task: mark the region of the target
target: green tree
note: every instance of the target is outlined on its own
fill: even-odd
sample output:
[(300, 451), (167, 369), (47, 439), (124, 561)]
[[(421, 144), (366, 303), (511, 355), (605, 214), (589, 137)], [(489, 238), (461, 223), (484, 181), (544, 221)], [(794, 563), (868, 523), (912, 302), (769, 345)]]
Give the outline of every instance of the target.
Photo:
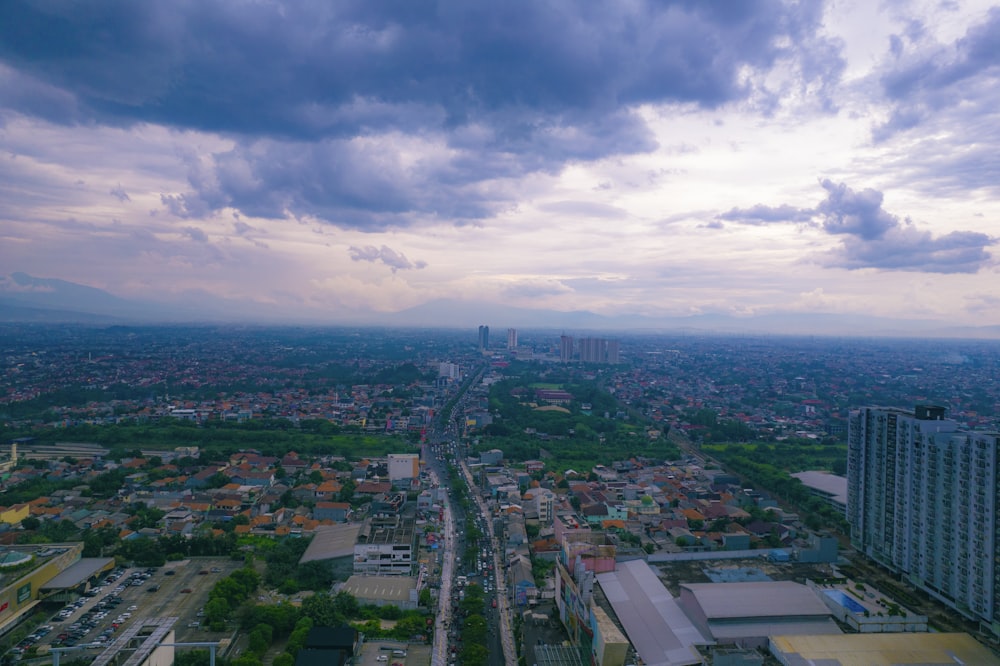
[(229, 603), (226, 599), (220, 597), (210, 598), (204, 607), (206, 621), (213, 624), (218, 622), (224, 624), (230, 614), (231, 610)]
[(251, 652), (246, 652), (229, 662), (229, 666), (262, 666), (262, 662), (256, 655)]
[(273, 639), (274, 631), (272, 627), (266, 624), (258, 624), (248, 635), (248, 644), (251, 651), (261, 659), (270, 646)]
[(328, 593), (317, 593), (304, 599), (301, 608), (302, 614), (312, 620), (315, 626), (336, 626), (343, 621), (344, 615), (338, 612), (333, 599)]
[(488, 662), (488, 651), (484, 643), (473, 643), (467, 640), (463, 640), (464, 645), (460, 653), (461, 657), (461, 663), (466, 666), (485, 666)]
[(176, 650), (174, 658), (174, 666), (210, 666), (210, 652), (206, 649), (194, 649), (192, 650)]

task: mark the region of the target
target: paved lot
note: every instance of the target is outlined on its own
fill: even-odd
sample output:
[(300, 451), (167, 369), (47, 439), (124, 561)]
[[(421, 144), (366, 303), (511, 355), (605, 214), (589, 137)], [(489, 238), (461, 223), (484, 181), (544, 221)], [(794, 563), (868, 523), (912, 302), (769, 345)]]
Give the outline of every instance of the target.
[[(431, 666), (431, 646), (425, 645), (409, 645), (396, 641), (368, 641), (362, 648), (360, 659), (355, 660), (356, 666), (391, 666), (396, 663), (405, 666)], [(405, 657), (392, 654), (396, 650), (402, 650), (406, 652)], [(379, 657), (384, 657), (383, 661), (379, 661)]]
[[(222, 636), (190, 625), (200, 620), (199, 613), (207, 600), (208, 594), (215, 582), (238, 568), (242, 563), (222, 558), (199, 559), (171, 562), (160, 568), (129, 568), (113, 583), (101, 583), (101, 590), (93, 597), (81, 597), (76, 601), (83, 603), (66, 617), (60, 617), (59, 611), (54, 612), (44, 624), (54, 627), (38, 645), (38, 653), (45, 654), (53, 645), (64, 646), (70, 643), (81, 646), (104, 641), (109, 643), (126, 628), (145, 618), (171, 616), (179, 618), (175, 628), (178, 641), (203, 641), (216, 639)], [(108, 607), (103, 617), (96, 614), (103, 601)], [(115, 605), (106, 604), (108, 600), (116, 597), (122, 600)], [(94, 627), (76, 626), (89, 621)], [(81, 637), (71, 636), (75, 632), (85, 631)], [(148, 572), (147, 578), (138, 576)]]

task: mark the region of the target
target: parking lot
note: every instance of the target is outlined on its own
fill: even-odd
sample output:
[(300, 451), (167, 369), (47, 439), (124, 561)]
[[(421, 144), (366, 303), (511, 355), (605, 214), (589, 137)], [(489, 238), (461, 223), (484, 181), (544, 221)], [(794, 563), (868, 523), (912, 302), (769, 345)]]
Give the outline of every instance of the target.
[(360, 666), (429, 666), (431, 662), (431, 646), (400, 643), (396, 641), (376, 641), (366, 641), (363, 647), (359, 658), (354, 661)]
[(33, 633), (12, 649), (12, 654), (18, 658), (34, 646), (40, 655), (47, 653), (51, 647), (103, 648), (114, 640), (116, 634), (131, 624), (150, 617), (178, 617), (175, 629), (178, 640), (211, 640), (218, 636), (201, 627), (202, 608), (212, 587), (218, 579), (231, 573), (240, 563), (221, 558), (174, 561), (158, 568), (132, 568), (115, 570), (87, 592), (54, 613)]

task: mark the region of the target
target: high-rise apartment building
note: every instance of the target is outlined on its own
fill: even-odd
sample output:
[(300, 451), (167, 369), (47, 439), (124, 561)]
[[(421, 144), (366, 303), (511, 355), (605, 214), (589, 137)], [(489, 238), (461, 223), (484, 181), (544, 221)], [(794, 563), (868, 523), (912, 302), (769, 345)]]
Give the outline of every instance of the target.
[(867, 407), (850, 412), (848, 442), (848, 514), (852, 544), (861, 552), (968, 617), (990, 624), (994, 633), (1000, 635), (1000, 542), (1000, 498), (998, 480), (999, 434), (963, 430), (955, 421), (945, 418), (945, 408), (920, 405), (913, 410)]
[(579, 351), (579, 358), (581, 362), (590, 363), (607, 363), (618, 364), (620, 361), (620, 350), (618, 341), (599, 338), (581, 338), (578, 343)]
[(480, 350), (485, 350), (489, 348), (489, 326), (484, 325), (480, 325), (478, 329), (478, 346)]
[(596, 338), (581, 338), (578, 345), (579, 351), (579, 358), (581, 362), (590, 363), (603, 363), (605, 356), (605, 340)]
[(518, 341), (517, 330), (513, 328), (507, 328), (507, 346), (508, 350), (512, 350), (516, 349), (518, 345)]
[(620, 364), (620, 343), (616, 340), (607, 340), (606, 357), (606, 361), (610, 364)]
[(560, 362), (568, 362), (572, 360), (573, 356), (574, 342), (571, 336), (562, 335), (560, 338)]

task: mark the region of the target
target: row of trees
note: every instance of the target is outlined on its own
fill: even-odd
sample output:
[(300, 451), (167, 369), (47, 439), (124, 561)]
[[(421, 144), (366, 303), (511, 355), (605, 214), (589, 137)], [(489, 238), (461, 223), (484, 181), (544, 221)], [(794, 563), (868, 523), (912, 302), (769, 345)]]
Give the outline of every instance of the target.
[[(781, 500), (794, 505), (803, 512), (803, 520), (810, 529), (816, 530), (826, 527), (846, 533), (848, 528), (843, 514), (812, 494), (800, 480), (791, 476), (787, 470), (774, 464), (760, 460), (761, 452), (736, 445), (729, 445), (713, 452), (729, 469), (738, 473), (754, 486), (766, 490)], [(771, 457), (772, 461), (781, 459)]]
[(125, 423), (102, 425), (79, 424), (64, 428), (32, 429), (0, 428), (0, 436), (6, 441), (21, 437), (31, 437), (39, 444), (73, 441), (94, 443), (110, 448), (108, 458), (115, 460), (130, 456), (138, 447), (167, 449), (183, 446), (196, 446), (206, 453), (225, 456), (247, 449), (256, 449), (267, 455), (281, 456), (292, 450), (306, 454), (338, 454), (352, 457), (379, 456), (399, 449), (398, 436), (369, 435), (354, 427), (341, 427), (328, 421), (308, 422), (304, 428), (285, 418), (257, 418), (241, 423), (212, 420), (198, 423), (166, 418), (152, 423)]

